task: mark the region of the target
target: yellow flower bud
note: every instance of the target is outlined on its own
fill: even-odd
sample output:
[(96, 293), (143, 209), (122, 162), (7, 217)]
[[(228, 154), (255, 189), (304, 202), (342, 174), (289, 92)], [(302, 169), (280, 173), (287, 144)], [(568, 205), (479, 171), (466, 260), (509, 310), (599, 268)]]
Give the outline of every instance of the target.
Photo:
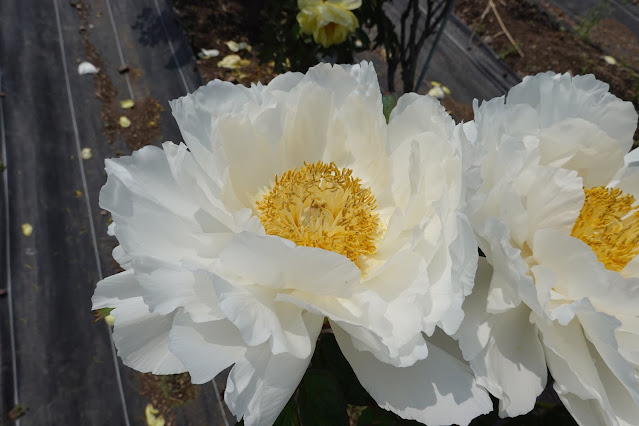
[(361, 0), (298, 0), (298, 7), (301, 9), (297, 16), (297, 20), (303, 33), (312, 34), (315, 42), (320, 44), (325, 48), (335, 44), (343, 43), (347, 36), (358, 28), (359, 23), (356, 17), (351, 11), (361, 6)]

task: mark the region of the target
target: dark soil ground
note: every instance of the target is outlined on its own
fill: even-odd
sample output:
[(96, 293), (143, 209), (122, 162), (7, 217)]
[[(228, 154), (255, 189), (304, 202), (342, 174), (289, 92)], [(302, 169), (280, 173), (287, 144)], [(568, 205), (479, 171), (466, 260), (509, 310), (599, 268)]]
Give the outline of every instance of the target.
[[(627, 27), (601, 14), (595, 13), (579, 22), (573, 21), (557, 8), (544, 1), (499, 0), (494, 3), (506, 29), (515, 41), (514, 46), (505, 33), (488, 1), (458, 0), (454, 12), (477, 34), (479, 39), (488, 44), (506, 64), (510, 66), (520, 77), (550, 70), (561, 73), (566, 72), (573, 74), (593, 74), (599, 79), (608, 83), (612, 93), (624, 100), (631, 101), (639, 111), (639, 41)], [(607, 54), (614, 57), (617, 64), (608, 64), (604, 58)], [(638, 131), (634, 139), (639, 140)]]
[(164, 418), (165, 422), (165, 426), (178, 426), (175, 422), (173, 413), (173, 409), (183, 405), (189, 401), (195, 399), (199, 391), (199, 386), (191, 384), (191, 380), (188, 373), (173, 375), (154, 375), (150, 373), (136, 375), (140, 388), (140, 393), (148, 398), (153, 406)]
[[(216, 49), (220, 51), (219, 56), (207, 59), (198, 59), (198, 66), (205, 82), (218, 79), (250, 86), (251, 83), (260, 81), (265, 85), (277, 75), (273, 70), (273, 65), (269, 63), (261, 63), (258, 59), (258, 44), (260, 39), (258, 17), (255, 11), (249, 10), (241, 0), (174, 0), (174, 5), (191, 42), (193, 50), (196, 54), (203, 49)], [(217, 65), (226, 55), (237, 54), (248, 63), (235, 69), (228, 69)], [(229, 41), (248, 43), (251, 47), (251, 51), (244, 49), (234, 52), (225, 44)]]
[[(119, 136), (128, 146), (132, 151), (154, 143), (161, 137), (160, 113), (164, 110), (156, 98), (148, 97), (138, 99), (131, 108), (123, 109), (119, 102), (127, 99), (127, 95), (118, 93), (109, 76), (104, 72), (100, 72), (94, 75), (95, 96), (100, 100), (101, 108), (101, 117), (103, 133), (106, 139), (112, 146), (117, 157), (122, 154), (114, 143)], [(89, 7), (85, 0), (80, 0), (69, 4), (76, 9), (83, 24), (80, 29), (87, 60), (99, 69), (105, 69), (104, 63), (98, 51), (89, 40), (88, 31), (92, 27), (89, 21)], [(134, 81), (138, 70), (125, 68), (121, 72), (128, 72)], [(120, 117), (126, 117), (131, 124), (127, 127), (120, 126)]]

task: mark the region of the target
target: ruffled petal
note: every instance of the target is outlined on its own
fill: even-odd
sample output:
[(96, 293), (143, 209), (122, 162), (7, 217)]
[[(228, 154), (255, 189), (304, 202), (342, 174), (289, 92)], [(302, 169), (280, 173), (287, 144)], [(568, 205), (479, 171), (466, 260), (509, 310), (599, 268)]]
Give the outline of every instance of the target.
[(445, 425), (454, 424), (467, 425), (474, 417), (492, 411), (492, 403), (487, 392), (476, 384), (470, 368), (455, 358), (432, 344), (428, 344), (429, 356), (409, 367), (399, 368), (377, 360), (372, 353), (356, 349), (345, 331), (336, 326), (333, 330), (341, 350), (352, 367), (360, 382), (381, 407), (391, 411), (407, 419), (413, 419), (429, 425)]
[(534, 241), (533, 236), (538, 229), (549, 228), (569, 234), (583, 206), (585, 198), (583, 189), (584, 183), (575, 171), (541, 166), (527, 169), (517, 180), (516, 184), (519, 188), (519, 193), (524, 194), (525, 207), (528, 218), (528, 227), (525, 240), (531, 245)]
[(196, 219), (206, 224), (206, 230), (210, 233), (229, 233), (231, 230), (237, 232), (244, 230), (250, 230), (258, 233), (262, 228), (261, 223), (255, 217), (253, 221), (243, 222), (237, 221), (238, 217), (235, 210), (243, 208), (227, 184), (220, 186), (218, 182), (215, 182), (211, 175), (197, 163), (195, 156), (190, 152), (185, 144), (176, 145), (170, 142), (164, 142), (163, 147), (172, 175), (183, 194), (195, 202), (203, 210), (196, 212)]
[[(602, 363), (604, 363), (609, 371), (612, 379), (625, 387), (627, 395), (633, 400), (637, 411), (639, 411), (639, 377), (636, 377), (635, 367), (625, 359), (620, 352), (616, 337), (616, 331), (621, 327), (621, 322), (612, 316), (601, 312), (596, 311), (588, 299), (577, 302), (577, 317), (583, 329), (585, 336), (589, 340), (600, 355)], [(611, 396), (611, 401), (615, 400)]]
[(361, 273), (357, 266), (346, 257), (337, 253), (314, 247), (297, 246), (294, 242), (275, 236), (264, 236), (243, 232), (235, 235), (220, 254), (220, 259), (226, 271), (245, 280), (247, 284), (263, 286), (274, 289), (294, 289), (314, 294), (339, 297), (349, 297), (349, 287), (359, 282)]
[[(572, 394), (571, 405), (567, 405), (574, 417), (583, 419), (587, 417), (576, 412), (583, 409), (594, 418), (606, 419), (600, 424), (615, 424), (612, 408), (597, 368), (593, 360), (596, 352), (591, 350), (578, 321), (572, 321), (564, 326), (533, 315), (531, 318), (539, 328), (544, 346), (547, 364), (550, 372), (555, 381), (554, 387), (560, 397)], [(589, 400), (596, 401), (594, 405), (584, 402)]]
[(469, 361), (471, 366), (477, 377), (477, 383), (484, 387), (500, 400), (499, 413), (502, 417), (513, 417), (527, 413), (534, 408), (537, 396), (544, 390), (547, 377), (547, 369), (544, 357), (544, 351), (538, 335), (536, 326), (529, 321), (530, 309), (523, 305), (499, 314), (487, 313), (487, 295), (493, 268), (484, 260), (480, 260), (477, 276), (477, 283), (472, 294), (466, 298), (464, 304), (465, 318), (456, 336), (465, 359)]
[(598, 80), (593, 75), (579, 76), (572, 77), (568, 74), (557, 74), (549, 72), (525, 77), (521, 83), (510, 89), (507, 99), (507, 105), (528, 104), (534, 107), (539, 113), (539, 127), (549, 127), (568, 118), (581, 118), (595, 124), (611, 137), (619, 142), (623, 152), (628, 152), (632, 144), (634, 132), (637, 126), (637, 114), (630, 102), (622, 101), (610, 93), (608, 84)]
[(569, 391), (571, 390), (557, 382), (554, 387), (565, 406), (578, 423), (584, 425), (593, 424), (611, 426), (633, 426), (639, 416), (639, 407), (625, 387), (612, 372), (599, 354), (595, 351), (591, 352), (592, 362), (596, 367), (603, 386), (608, 397), (604, 400), (585, 398), (581, 398), (577, 395)]
[(166, 157), (161, 149), (151, 146), (147, 146), (135, 152), (129, 157), (106, 160), (106, 170), (109, 176), (106, 184), (100, 192), (100, 207), (110, 211), (114, 221), (117, 225), (114, 230), (116, 236), (124, 251), (130, 256), (134, 256), (138, 253), (167, 260), (177, 261), (181, 258), (195, 254), (197, 245), (189, 236), (196, 232), (204, 232), (203, 223), (198, 222), (195, 215), (200, 209), (192, 200), (185, 196), (174, 180), (167, 162)]
[(303, 320), (302, 309), (293, 303), (275, 301), (276, 292), (265, 287), (236, 285), (218, 276), (213, 276), (212, 278), (219, 301), (218, 305), (225, 315), (238, 329), (247, 345), (252, 346), (260, 345), (268, 341), (273, 354), (287, 353), (298, 358), (306, 358), (311, 354), (314, 341), (308, 334)]
[(614, 314), (635, 315), (639, 304), (639, 278), (625, 278), (617, 272), (606, 269), (604, 265), (598, 261), (596, 256), (590, 247), (578, 239), (551, 229), (543, 229), (536, 232), (534, 238), (534, 259), (541, 265), (549, 269), (554, 275), (556, 279), (554, 290), (569, 300), (578, 300), (587, 297), (597, 309)]
[[(392, 338), (395, 336), (387, 336), (381, 337), (372, 333), (368, 328), (354, 326), (346, 323), (333, 321), (331, 322), (350, 335), (351, 343), (358, 351), (364, 351), (372, 353), (379, 361), (398, 367), (408, 367), (425, 358), (428, 353), (428, 349), (425, 339), (421, 333), (412, 334), (410, 340)], [(399, 324), (392, 323), (395, 327)]]
[(144, 301), (152, 312), (164, 315), (168, 314), (181, 307), (192, 316), (194, 321), (201, 322), (222, 319), (225, 315), (217, 306), (218, 302), (212, 280), (208, 275), (201, 271), (191, 271), (186, 268), (145, 256), (139, 256), (132, 262), (136, 278), (140, 284)]
[(493, 274), (488, 295), (488, 312), (495, 313), (503, 312), (519, 305), (522, 300), (532, 309), (537, 312), (541, 312), (541, 307), (532, 278), (527, 274), (528, 266), (521, 257), (521, 251), (511, 246), (509, 230), (504, 223), (495, 218), (489, 218), (483, 227), (477, 231), (480, 238), (480, 247), (493, 267)]
[(150, 312), (143, 300), (141, 289), (131, 270), (109, 277), (99, 282), (93, 297), (93, 309), (109, 307), (114, 309), (111, 313), (115, 318), (113, 340), (124, 364), (141, 372), (157, 374), (175, 374), (187, 371), (179, 359), (169, 351), (169, 334), (173, 320), (173, 315), (159, 315)]
[(169, 335), (169, 348), (173, 354), (179, 358), (189, 372), (192, 382), (196, 384), (205, 383), (213, 379), (222, 371), (236, 362), (244, 358), (247, 348), (237, 328), (227, 320), (223, 320), (200, 323), (193, 322), (189, 315), (183, 312), (177, 312), (174, 319), (172, 328)]
[(587, 188), (605, 185), (615, 176), (616, 172), (624, 166), (624, 157), (625, 151), (623, 146), (594, 124), (581, 118), (570, 118), (541, 130), (539, 147), (542, 155), (541, 162), (545, 164), (577, 171), (583, 179), (583, 186)]
[(225, 395), (225, 400), (230, 410), (239, 420), (244, 417), (244, 424), (248, 426), (261, 425), (271, 425), (284, 407), (300, 382), (306, 370), (315, 347), (315, 343), (321, 329), (323, 317), (306, 313), (303, 319), (312, 342), (311, 354), (306, 358), (300, 359), (285, 353), (277, 355), (272, 354), (267, 345), (263, 345), (250, 348), (242, 359), (237, 362), (229, 374)]
[(620, 327), (616, 332), (616, 337), (618, 344), (620, 353), (629, 361), (634, 364), (636, 368), (639, 368), (639, 317), (629, 316), (622, 316), (624, 315), (616, 317), (621, 323)]

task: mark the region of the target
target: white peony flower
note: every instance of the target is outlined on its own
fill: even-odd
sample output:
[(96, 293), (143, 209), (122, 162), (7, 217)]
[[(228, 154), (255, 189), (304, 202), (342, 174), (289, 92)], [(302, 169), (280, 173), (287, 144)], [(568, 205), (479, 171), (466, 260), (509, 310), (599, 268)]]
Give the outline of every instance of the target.
[(633, 206), (639, 193), (639, 174), (625, 164), (624, 155), (631, 147), (637, 119), (633, 106), (608, 93), (608, 85), (596, 80), (592, 75), (574, 77), (547, 73), (526, 78), (506, 95), (475, 107), (475, 124), (465, 126), (477, 147), (484, 150), (481, 173), (483, 181), (477, 196), (471, 204), (471, 220), (486, 259), (480, 261), (474, 292), (464, 303), (466, 317), (457, 335), (464, 355), (478, 376), (478, 382), (500, 399), (500, 416), (516, 416), (530, 411), (546, 383), (547, 367), (555, 380), (554, 388), (578, 423), (585, 425), (619, 425), (636, 424), (639, 414), (639, 260), (639, 214)]
[(231, 411), (248, 425), (272, 424), (304, 375), (326, 316), (339, 344), (362, 384), (381, 406), (404, 417), (432, 424), (466, 423), (493, 408), (487, 392), (476, 385), (469, 365), (448, 352), (445, 333), (455, 333), (463, 317), (462, 304), (473, 285), (477, 259), (476, 242), (463, 208), (467, 189), (462, 179), (468, 161), (462, 162), (462, 149), (470, 148), (436, 99), (410, 94), (401, 98), (386, 125), (376, 71), (366, 62), (353, 66), (317, 65), (306, 74), (286, 73), (266, 85), (247, 87), (216, 81), (170, 104), (186, 144), (142, 148), (131, 156), (106, 161), (108, 180), (100, 195), (100, 205), (111, 212), (114, 224), (111, 230), (121, 243), (112, 254), (126, 271), (99, 282), (93, 300), (94, 308), (112, 307), (115, 320), (114, 341), (125, 364), (137, 370), (159, 374), (189, 372), (194, 383), (205, 383), (232, 364), (224, 398)]

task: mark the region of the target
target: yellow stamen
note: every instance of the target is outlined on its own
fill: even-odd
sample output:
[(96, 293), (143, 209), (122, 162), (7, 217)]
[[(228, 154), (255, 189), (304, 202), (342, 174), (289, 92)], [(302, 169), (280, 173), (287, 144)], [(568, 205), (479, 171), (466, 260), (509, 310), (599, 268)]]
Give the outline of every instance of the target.
[(602, 186), (584, 190), (586, 196), (584, 205), (574, 226), (571, 235), (588, 244), (596, 254), (599, 261), (605, 265), (607, 269), (619, 272), (639, 253), (639, 214), (638, 207), (634, 206), (635, 198), (631, 195), (625, 194), (619, 189), (604, 188)]
[(260, 219), (267, 234), (280, 236), (303, 246), (320, 248), (336, 252), (345, 256), (357, 263), (359, 256), (373, 254), (376, 250), (376, 241), (380, 232), (379, 216), (374, 212), (377, 206), (376, 200), (370, 189), (361, 187), (359, 178), (352, 178), (352, 170), (345, 168), (341, 170), (333, 163), (318, 162), (313, 164), (304, 163), (300, 170), (295, 169), (284, 172), (280, 177), (276, 176), (274, 185), (262, 199), (256, 203)]

